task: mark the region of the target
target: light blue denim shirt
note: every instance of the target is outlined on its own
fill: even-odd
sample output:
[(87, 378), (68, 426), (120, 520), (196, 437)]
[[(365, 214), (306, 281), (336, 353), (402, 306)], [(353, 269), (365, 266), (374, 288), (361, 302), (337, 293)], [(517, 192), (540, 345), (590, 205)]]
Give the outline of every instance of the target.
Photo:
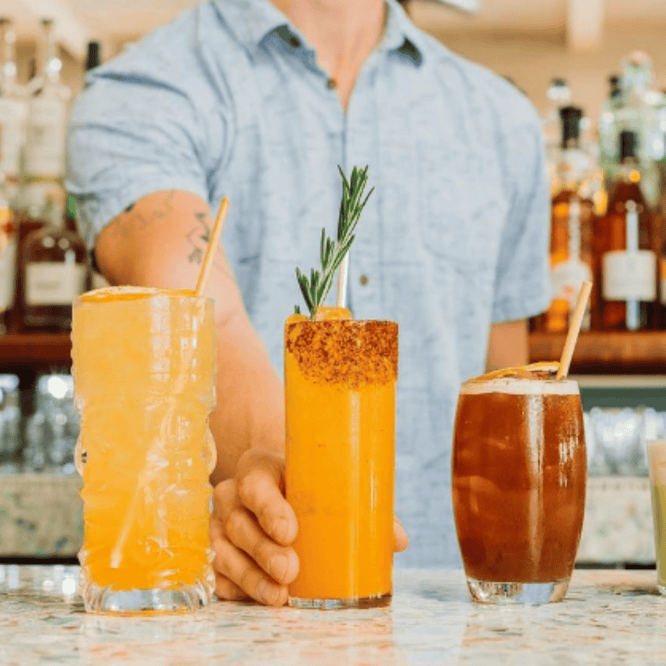
[(79, 202), (82, 230), (91, 249), (102, 227), (142, 195), (173, 187), (198, 193), (215, 211), (223, 194), (232, 202), (222, 241), (236, 274), (248, 312), (278, 371), (282, 372), (283, 321), (302, 301), (293, 269), (316, 267), (322, 225), (333, 235), (342, 192), (338, 164), (349, 174), (354, 165), (369, 165), (369, 183), (376, 188), (361, 218), (350, 262), (349, 302), (357, 318), (393, 319), (400, 324), (400, 351), (397, 414), (396, 509), (411, 537), (410, 549), (396, 558), (396, 565), (423, 567), (459, 564), (459, 555), (451, 508), (450, 469), (452, 427), (460, 381), (484, 371), (490, 323), (527, 317), (545, 309), (549, 295), (547, 260), (549, 198), (539, 121), (528, 100), (502, 78), (455, 55), (414, 26), (394, 0), (389, 0), (384, 39), (364, 64), (345, 114), (307, 39), (267, 0), (208, 0), (142, 40), (114, 60), (93, 71), (74, 108), (69, 130), (67, 186)]

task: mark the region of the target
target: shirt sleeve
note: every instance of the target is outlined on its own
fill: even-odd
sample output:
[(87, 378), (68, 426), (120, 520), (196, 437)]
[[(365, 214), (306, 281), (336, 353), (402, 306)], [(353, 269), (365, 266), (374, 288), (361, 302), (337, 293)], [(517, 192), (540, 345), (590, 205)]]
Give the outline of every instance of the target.
[(516, 320), (536, 315), (548, 307), (551, 296), (551, 287), (549, 265), (550, 213), (550, 192), (540, 123), (535, 112), (529, 115), (530, 122), (514, 128), (506, 137), (504, 145), (505, 165), (510, 206), (502, 235), (498, 260), (492, 315), (493, 322)]
[(76, 197), (79, 206), (80, 228), (89, 248), (93, 248), (98, 235), (105, 225), (142, 196), (164, 189), (179, 189), (193, 192), (207, 200), (206, 170), (204, 162), (206, 139), (202, 111), (193, 103), (191, 94), (164, 75), (159, 76), (159, 69), (146, 67), (134, 69), (117, 67), (104, 69), (89, 78), (73, 109), (68, 127), (66, 188)]

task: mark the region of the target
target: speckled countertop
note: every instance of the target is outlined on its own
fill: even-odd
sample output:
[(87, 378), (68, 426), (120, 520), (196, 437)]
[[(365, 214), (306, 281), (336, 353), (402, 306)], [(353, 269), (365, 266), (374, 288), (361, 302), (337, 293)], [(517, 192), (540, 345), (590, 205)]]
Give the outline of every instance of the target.
[(391, 608), (318, 612), (286, 608), (272, 609), (249, 604), (217, 602), (194, 615), (139, 618), (106, 617), (86, 614), (76, 593), (77, 567), (4, 565), (0, 567), (0, 665), (5, 666), (31, 666), (35, 664), (165, 666), (197, 666), (225, 664), (273, 666), (309, 664), (339, 666), (458, 664), (472, 666), (503, 664), (540, 665), (602, 664), (606, 666), (664, 664), (666, 660), (666, 598), (657, 594), (654, 571), (576, 570), (567, 598), (563, 602), (536, 607), (484, 607), (470, 602), (461, 571), (395, 571), (395, 595)]

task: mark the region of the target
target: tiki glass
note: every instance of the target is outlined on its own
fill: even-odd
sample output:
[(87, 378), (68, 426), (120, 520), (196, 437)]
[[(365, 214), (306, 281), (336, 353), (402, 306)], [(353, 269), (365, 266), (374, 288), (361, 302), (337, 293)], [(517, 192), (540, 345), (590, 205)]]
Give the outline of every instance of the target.
[(299, 575), (289, 588), (291, 606), (305, 608), (377, 607), (389, 603), (392, 591), (395, 405), (398, 351), (398, 327), (394, 322), (378, 321), (336, 320), (341, 309), (332, 308), (324, 321), (311, 321), (298, 314), (287, 319), (285, 334), (286, 440), (286, 496), (296, 513), (299, 527), (294, 546), (300, 561)]
[(453, 504), (458, 538), (469, 590), (474, 600), (487, 603), (542, 603), (560, 600), (565, 595), (573, 568), (583, 522), (586, 480), (586, 458), (581, 403), (577, 384), (570, 380), (555, 380), (553, 373), (528, 367), (497, 372), (467, 381), (461, 388), (456, 417), (452, 465)]
[(196, 297), (193, 291), (124, 287), (99, 289), (84, 294), (74, 301), (72, 340), (73, 369), (77, 406), (81, 415), (81, 428), (77, 448), (77, 466), (83, 478), (84, 544), (80, 552), (82, 593), (87, 611), (126, 614), (145, 612), (179, 612), (193, 610), (209, 602), (213, 589), (208, 524), (211, 490), (208, 479), (215, 462), (215, 449), (208, 426), (208, 415), (214, 404), (215, 343), (212, 301)]

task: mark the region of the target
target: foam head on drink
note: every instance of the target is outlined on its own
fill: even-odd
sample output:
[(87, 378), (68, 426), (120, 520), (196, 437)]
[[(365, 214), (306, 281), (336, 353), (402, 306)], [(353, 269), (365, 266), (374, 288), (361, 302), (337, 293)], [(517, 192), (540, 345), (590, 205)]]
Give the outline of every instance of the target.
[[(131, 591), (189, 589), (203, 603), (212, 591), (208, 523), (211, 489), (207, 479), (215, 463), (215, 449), (206, 418), (214, 404), (215, 338), (212, 303), (189, 290), (165, 290), (126, 287), (95, 290), (76, 298), (73, 313), (73, 368), (77, 405), (81, 413), (81, 427), (76, 459), (83, 478), (85, 540), (81, 553), (84, 595), (89, 610), (103, 610), (103, 600), (113, 594)], [(120, 597), (116, 609), (121, 611), (127, 597)]]
[(385, 321), (355, 321), (346, 309), (320, 309), (316, 322), (296, 314), (287, 320), (285, 330), (286, 440), (286, 496), (297, 516), (299, 528), (294, 547), (300, 559), (299, 575), (290, 588), (290, 603), (303, 606), (352, 605), (370, 605), (390, 599), (392, 585), (395, 382), (397, 375), (397, 324)]
[(467, 576), (479, 581), (543, 583), (569, 579), (573, 568), (583, 521), (586, 467), (582, 412), (578, 387), (574, 381), (554, 379), (557, 365), (537, 364), (500, 371), (469, 380), (462, 386), (457, 410), (452, 468), (454, 510), (459, 543)]

